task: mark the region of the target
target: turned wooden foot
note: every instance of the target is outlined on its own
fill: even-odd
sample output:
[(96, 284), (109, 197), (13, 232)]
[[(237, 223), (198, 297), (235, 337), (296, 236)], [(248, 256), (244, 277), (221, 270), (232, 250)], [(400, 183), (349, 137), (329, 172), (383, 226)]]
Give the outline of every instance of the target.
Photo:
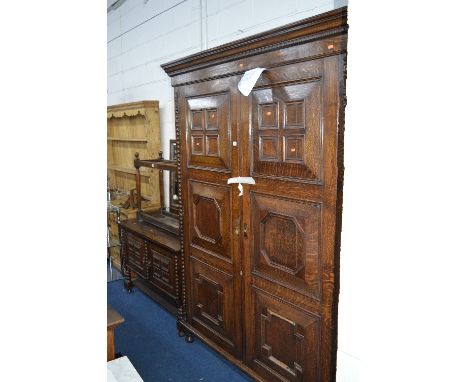
[(131, 293), (133, 289), (133, 285), (132, 282), (124, 282), (124, 289), (129, 293)]
[(180, 337), (184, 337), (186, 335), (186, 331), (184, 327), (183, 327), (178, 321), (176, 325), (178, 332), (178, 336)]
[(194, 341), (193, 335), (191, 333), (187, 333), (185, 339), (186, 342), (189, 343), (193, 343)]

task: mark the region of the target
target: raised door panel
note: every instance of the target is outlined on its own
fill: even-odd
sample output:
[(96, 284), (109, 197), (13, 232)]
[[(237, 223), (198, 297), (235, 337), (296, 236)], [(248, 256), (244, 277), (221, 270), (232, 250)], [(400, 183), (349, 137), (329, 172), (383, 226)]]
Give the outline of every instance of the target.
[[(269, 178), (284, 178), (291, 181), (306, 182), (319, 184), (323, 181), (322, 138), (322, 82), (321, 65), (316, 63), (308, 66), (301, 64), (295, 68), (285, 67), (272, 69), (265, 73), (252, 93), (251, 102), (252, 139), (251, 146), (252, 154), (251, 175)], [(291, 73), (309, 77), (291, 78)]]
[(232, 238), (230, 234), (231, 230), (231, 192), (229, 186), (221, 186), (203, 182), (189, 181), (189, 200), (190, 232), (190, 240), (191, 252), (195, 251), (200, 256), (207, 258), (209, 262), (213, 257), (232, 263), (231, 254), (231, 244)]
[[(340, 188), (338, 181), (338, 139), (341, 135), (338, 128), (339, 88), (338, 69), (342, 58), (335, 56), (270, 69), (262, 75), (248, 99), (243, 100), (243, 109), (247, 106), (251, 112), (249, 118), (242, 118), (243, 136), (243, 152), (249, 156), (244, 172), (254, 177), (256, 184), (246, 188), (243, 204), (243, 216), (246, 227), (244, 242), (245, 279), (244, 283), (245, 311), (246, 361), (267, 380), (296, 381), (329, 381), (334, 369), (336, 350), (334, 339), (336, 328), (336, 293), (335, 276), (337, 196)], [(301, 358), (302, 350), (308, 354), (306, 358)], [(245, 129), (250, 124), (250, 135)]]
[(149, 241), (148, 246), (149, 275), (148, 279), (151, 284), (163, 290), (174, 299), (176, 299), (176, 271), (174, 261), (174, 255)]
[(183, 253), (186, 272), (182, 276), (187, 293), (185, 318), (181, 321), (197, 330), (206, 339), (211, 341), (237, 358), (242, 358), (241, 310), (233, 308), (240, 305), (241, 295), (240, 272), (241, 256), (238, 242), (233, 236), (235, 219), (239, 214), (239, 200), (232, 197), (231, 186), (227, 185), (227, 178), (238, 174), (238, 147), (230, 143), (238, 141), (237, 128), (239, 115), (237, 83), (239, 79), (234, 77), (226, 77), (178, 87), (176, 91), (177, 107), (180, 111), (181, 159), (181, 184), (183, 208)]
[(240, 310), (235, 307), (239, 304), (235, 301), (234, 294), (234, 281), (232, 275), (210, 266), (192, 257), (190, 266), (192, 279), (190, 308), (192, 325), (210, 338), (227, 351), (236, 356), (240, 356)]
[[(226, 351), (236, 355), (236, 364), (257, 380), (329, 382), (335, 380), (339, 249), (341, 222), (347, 23), (347, 10), (340, 9), (242, 40), (162, 65), (171, 76), (175, 92), (177, 133), (180, 138), (181, 203), (183, 215), (183, 281), (187, 298), (183, 292), (180, 324), (226, 355)], [(265, 68), (248, 97), (239, 94), (238, 83), (245, 71), (255, 67)], [(240, 198), (235, 185), (225, 190), (228, 177), (253, 177), (256, 184), (246, 185)], [(224, 226), (224, 213), (230, 222)]]
[(320, 263), (321, 213), (321, 204), (289, 198), (251, 192), (251, 219), (253, 250), (253, 274), (281, 285), (317, 300), (321, 297)]
[(284, 302), (259, 290), (253, 289), (252, 293), (253, 309), (255, 313), (253, 323), (255, 339), (252, 347), (248, 349), (247, 362), (252, 368), (269, 381), (299, 381), (316, 382), (320, 381), (319, 369), (320, 345), (320, 317), (306, 312), (299, 308)]
[(128, 262), (132, 270), (140, 276), (144, 278), (148, 278), (146, 262), (146, 257), (145, 240), (142, 238), (128, 231), (125, 231), (126, 239)]
[(231, 168), (230, 135), (230, 98), (229, 93), (221, 93), (202, 96), (188, 97), (186, 99), (187, 142), (187, 163), (188, 167), (199, 167), (209, 169), (210, 168), (228, 172)]

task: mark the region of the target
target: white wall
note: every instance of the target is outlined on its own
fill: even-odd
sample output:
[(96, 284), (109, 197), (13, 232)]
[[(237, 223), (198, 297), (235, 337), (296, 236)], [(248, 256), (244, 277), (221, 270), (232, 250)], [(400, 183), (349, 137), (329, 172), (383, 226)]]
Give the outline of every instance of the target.
[[(161, 64), (216, 46), (346, 5), (348, 0), (222, 0), (178, 0), (126, 0), (122, 5), (108, 13), (108, 105), (148, 99), (155, 99), (160, 101), (160, 113), (162, 149), (167, 157), (169, 140), (175, 137), (173, 93), (169, 78), (160, 67)], [(360, 342), (355, 329), (357, 325), (356, 309), (352, 302), (354, 282), (352, 268), (352, 260), (346, 251), (342, 251), (341, 270), (341, 289), (339, 313), (339, 344), (337, 382), (359, 382), (360, 350), (356, 347)]]

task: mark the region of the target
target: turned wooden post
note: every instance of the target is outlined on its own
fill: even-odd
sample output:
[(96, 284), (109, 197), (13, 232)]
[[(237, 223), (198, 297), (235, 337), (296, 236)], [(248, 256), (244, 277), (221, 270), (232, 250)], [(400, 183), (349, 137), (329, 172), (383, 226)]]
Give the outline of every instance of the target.
[(141, 210), (141, 178), (140, 171), (139, 154), (137, 151), (135, 154), (134, 165), (136, 169), (136, 180), (137, 200), (137, 205), (138, 211), (140, 214)]
[[(161, 211), (163, 210), (164, 206), (164, 171), (165, 170), (161, 169), (159, 171), (159, 179), (160, 199), (160, 207)], [(161, 151), (159, 151), (159, 160), (163, 160), (163, 152)]]

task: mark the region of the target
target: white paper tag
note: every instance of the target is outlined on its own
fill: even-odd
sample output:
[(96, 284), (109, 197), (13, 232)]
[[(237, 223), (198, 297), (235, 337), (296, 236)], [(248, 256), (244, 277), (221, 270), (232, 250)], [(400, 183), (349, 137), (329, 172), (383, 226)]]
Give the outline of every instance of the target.
[(234, 184), (238, 183), (238, 187), (239, 191), (240, 191), (239, 196), (242, 196), (243, 194), (243, 188), (242, 184), (255, 184), (255, 180), (251, 177), (235, 177), (233, 178), (229, 178), (227, 182), (229, 184)]
[(245, 96), (249, 95), (254, 86), (261, 74), (267, 68), (255, 68), (245, 72), (238, 84), (238, 88), (241, 93)]

